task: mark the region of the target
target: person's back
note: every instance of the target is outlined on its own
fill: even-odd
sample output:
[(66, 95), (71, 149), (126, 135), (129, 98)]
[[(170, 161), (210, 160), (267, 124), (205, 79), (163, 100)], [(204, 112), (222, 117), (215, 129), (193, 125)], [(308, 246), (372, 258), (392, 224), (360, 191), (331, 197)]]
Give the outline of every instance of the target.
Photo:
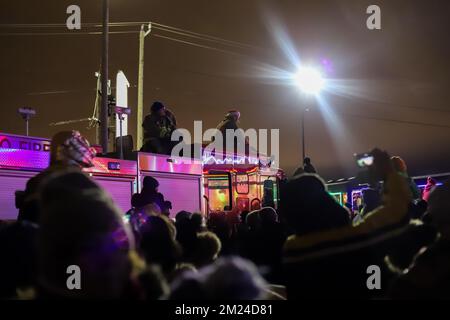
[(282, 261), (283, 245), (286, 239), (285, 231), (281, 223), (278, 222), (278, 216), (275, 210), (270, 207), (265, 207), (260, 210), (261, 222), (261, 241), (259, 245), (263, 248), (264, 252), (262, 262), (261, 260), (262, 265), (269, 269), (265, 277), (270, 283), (281, 283), (283, 278), (281, 265)]
[(413, 266), (403, 272), (405, 273), (395, 280), (390, 287), (388, 295), (390, 299), (450, 299), (450, 241), (440, 241), (434, 245), (428, 248), (417, 257)]
[(176, 240), (179, 242), (183, 249), (183, 258), (187, 261), (191, 261), (193, 255), (195, 250), (195, 246), (197, 237), (197, 232), (196, 225), (191, 219), (192, 213), (188, 218), (184, 219), (180, 219), (175, 223), (177, 232), (176, 235)]
[[(408, 220), (407, 212), (410, 195), (403, 179), (393, 171), (387, 154), (374, 150), (377, 171), (381, 173), (381, 177), (387, 177), (386, 183), (388, 192), (384, 206), (368, 214), (363, 222), (355, 226), (336, 220), (342, 213), (330, 202), (326, 207), (322, 204), (332, 199), (330, 195), (325, 196), (326, 189), (319, 188), (312, 195), (307, 191), (315, 187), (311, 184), (303, 186), (298, 181), (288, 183), (284, 191), (284, 204), (282, 199), (281, 204), (289, 222), (294, 226), (296, 234), (289, 237), (285, 244), (283, 261), (286, 278), (288, 299), (299, 299), (304, 297), (329, 298), (343, 297), (350, 298), (370, 298), (381, 293), (381, 290), (369, 290), (367, 284), (368, 279), (371, 275), (367, 270), (370, 265), (380, 266), (381, 271), (381, 289), (387, 289), (385, 281), (389, 280), (383, 268), (383, 258), (395, 244), (395, 238), (403, 229)], [(325, 220), (335, 220), (334, 226)]]
[(429, 217), (431, 225), (437, 228), (439, 235), (437, 242), (419, 254), (412, 265), (401, 273), (399, 277), (394, 281), (390, 289), (389, 294), (389, 298), (408, 299), (418, 299), (422, 298), (429, 299), (450, 299), (450, 181), (447, 181), (444, 185), (435, 187), (431, 192), (429, 198), (429, 205), (427, 213)]

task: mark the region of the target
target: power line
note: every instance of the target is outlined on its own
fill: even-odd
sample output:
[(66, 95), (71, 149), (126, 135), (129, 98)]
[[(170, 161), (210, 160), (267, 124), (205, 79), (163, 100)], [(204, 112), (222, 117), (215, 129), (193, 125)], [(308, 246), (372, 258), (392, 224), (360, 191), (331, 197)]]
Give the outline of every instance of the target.
[(363, 97), (344, 94), (337, 94), (334, 92), (330, 91), (330, 93), (339, 97), (350, 100), (355, 99), (365, 102), (365, 103), (374, 104), (374, 103), (379, 104), (395, 106), (395, 107), (415, 110), (426, 111), (432, 111), (436, 112), (449, 113), (450, 111), (450, 110), (441, 108), (431, 107), (424, 107), (407, 105), (394, 103), (392, 102), (373, 99)]
[[(18, 33), (0, 33), (0, 36), (52, 36), (79, 35), (77, 36), (84, 35), (101, 35), (103, 32), (33, 32), (29, 33), (23, 32)], [(150, 35), (159, 38), (167, 39), (172, 41), (189, 45), (206, 49), (234, 55), (243, 57), (244, 55), (239, 53), (211, 46), (209, 46), (185, 40), (178, 39), (171, 37), (165, 36), (158, 34), (151, 33)], [(135, 34), (140, 33), (137, 31), (113, 31), (108, 34)]]
[[(17, 24), (0, 24), (0, 28), (66, 28), (66, 24), (62, 23), (46, 23), (24, 24), (20, 24), (15, 23)], [(148, 21), (146, 22), (111, 22), (107, 25), (111, 27), (118, 26), (133, 26), (143, 24), (147, 24), (150, 22)], [(83, 26), (100, 27), (103, 25), (100, 23), (82, 23)]]
[(151, 23), (155, 25), (156, 25), (156, 29), (159, 26), (167, 29), (171, 29), (185, 33), (193, 35), (212, 40), (224, 42), (230, 45), (234, 45), (243, 47), (251, 49), (256, 49), (261, 50), (261, 48), (243, 43), (235, 41), (225, 39), (217, 37), (199, 33), (190, 31), (185, 29), (178, 28), (166, 25), (155, 23)]
[(183, 36), (197, 39), (205, 41), (213, 42), (224, 45), (237, 47), (242, 49), (253, 48), (253, 47), (246, 45), (241, 44), (237, 44), (232, 41), (225, 40), (219, 39), (213, 39), (199, 35), (191, 34), (185, 32), (172, 30), (166, 28), (156, 27), (153, 27), (154, 29), (179, 35)]
[[(243, 48), (261, 49), (254, 46), (238, 42), (217, 37), (199, 33), (188, 30), (152, 22), (152, 26), (157, 30), (206, 41)], [(233, 55), (248, 59), (253, 59), (248, 55), (212, 46), (201, 44), (194, 42), (175, 38), (159, 34), (151, 33), (152, 36), (205, 49)], [(101, 35), (103, 32), (92, 32), (27, 32), (5, 33), (0, 33), (0, 36), (46, 36), (77, 35)], [(379, 101), (361, 97), (351, 97), (344, 95), (337, 95), (347, 99), (356, 98), (366, 102), (396, 105), (397, 107), (428, 111), (443, 112), (448, 113), (450, 111), (439, 108), (427, 108), (416, 106), (399, 105), (388, 102)], [(66, 24), (0, 24), (0, 28), (54, 28), (65, 28)], [(385, 118), (378, 118), (353, 115), (348, 116), (361, 117), (375, 120), (396, 122), (408, 124), (449, 128), (450, 126), (442, 125), (437, 125), (419, 122), (394, 120)], [(112, 22), (108, 25), (112, 27), (124, 27), (137, 26), (151, 22)], [(110, 34), (134, 34), (139, 33), (138, 31), (111, 31)], [(85, 23), (82, 25), (95, 28), (103, 26), (99, 23)]]
[[(158, 30), (176, 34), (188, 37), (196, 38), (201, 40), (213, 42), (220, 43), (224, 45), (233, 46), (243, 48), (251, 49), (262, 50), (261, 48), (243, 43), (218, 37), (191, 31), (189, 30), (171, 26), (154, 22), (145, 21), (141, 22), (115, 22), (109, 23), (109, 27), (124, 27), (139, 26), (143, 24), (151, 23), (153, 28)], [(0, 24), (0, 28), (66, 28), (66, 24)], [(83, 23), (83, 26), (87, 27), (98, 28), (102, 27), (102, 24), (98, 23)], [(6, 35), (12, 35), (11, 33)]]
[(206, 49), (220, 52), (234, 55), (241, 56), (245, 56), (242, 54), (238, 53), (228, 50), (226, 50), (214, 47), (204, 45), (184, 40), (182, 40), (170, 37), (152, 33), (149, 35), (156, 37), (165, 39), (189, 45)]
[[(30, 33), (22, 32), (18, 32), (16, 33), (0, 33), (0, 36), (48, 36), (71, 35), (100, 35), (103, 33), (101, 32), (36, 32)], [(140, 33), (137, 31), (112, 31), (114, 32), (109, 32), (109, 34), (133, 34)]]
[(346, 113), (338, 112), (340, 114), (344, 116), (360, 118), (371, 120), (390, 122), (392, 122), (402, 124), (416, 125), (433, 127), (450, 129), (450, 125), (432, 124), (434, 123), (418, 122), (414, 121), (400, 120), (387, 118), (359, 115)]

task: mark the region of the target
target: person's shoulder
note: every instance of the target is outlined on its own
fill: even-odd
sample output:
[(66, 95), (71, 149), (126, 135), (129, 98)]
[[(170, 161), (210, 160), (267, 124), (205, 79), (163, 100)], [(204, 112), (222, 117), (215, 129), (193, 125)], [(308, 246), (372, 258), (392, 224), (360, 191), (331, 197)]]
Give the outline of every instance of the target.
[(170, 110), (168, 109), (167, 108), (165, 112), (167, 116), (171, 117), (175, 117), (174, 113)]
[(416, 264), (420, 265), (423, 264), (430, 264), (428, 263), (437, 264), (443, 264), (438, 261), (444, 262), (445, 261), (448, 266), (450, 271), (450, 243), (446, 242), (439, 241), (436, 243), (428, 247), (421, 252), (419, 254), (416, 259)]
[(238, 126), (236, 122), (230, 119), (227, 119), (223, 124), (224, 129), (234, 129), (234, 130), (238, 129)]
[(418, 253), (412, 264), (403, 274), (398, 277), (396, 285), (401, 288), (406, 285), (412, 288), (423, 290), (426, 289), (438, 287), (440, 282), (444, 279), (448, 279), (450, 272), (450, 246), (446, 243), (438, 243), (425, 249)]
[(153, 114), (147, 114), (144, 119), (144, 121), (150, 121), (156, 119), (156, 116)]
[(47, 177), (54, 173), (55, 169), (52, 165), (28, 180), (26, 184), (26, 192), (34, 192), (39, 188), (40, 188), (43, 182), (45, 182)]

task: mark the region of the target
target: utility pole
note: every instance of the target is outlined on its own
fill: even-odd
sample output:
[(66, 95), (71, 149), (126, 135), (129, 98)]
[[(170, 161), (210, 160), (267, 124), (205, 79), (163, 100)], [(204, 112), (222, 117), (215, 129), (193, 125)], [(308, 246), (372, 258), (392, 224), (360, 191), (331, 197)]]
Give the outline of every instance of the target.
[(305, 123), (306, 109), (307, 108), (303, 109), (301, 119), (302, 139), (302, 155), (301, 164), (303, 165), (305, 157), (306, 157), (305, 140)]
[(306, 154), (305, 131), (305, 119), (306, 115), (309, 110), (309, 108), (307, 107), (303, 107), (302, 110), (301, 121), (302, 139), (302, 155), (301, 164), (305, 163), (304, 162), (304, 160), (307, 156)]
[(100, 125), (101, 130), (100, 131), (101, 145), (103, 150), (103, 154), (108, 154), (108, 62), (109, 30), (108, 24), (109, 22), (109, 0), (103, 0), (103, 27), (102, 50), (102, 57), (101, 88), (101, 96)]
[(151, 22), (147, 26), (147, 31), (145, 31), (145, 25), (141, 25), (141, 28), (139, 36), (139, 59), (138, 82), (138, 97), (137, 120), (137, 124), (136, 122), (137, 127), (136, 148), (138, 150), (141, 148), (143, 140), (142, 126), (143, 120), (143, 91), (144, 69), (144, 44), (145, 38), (151, 31)]

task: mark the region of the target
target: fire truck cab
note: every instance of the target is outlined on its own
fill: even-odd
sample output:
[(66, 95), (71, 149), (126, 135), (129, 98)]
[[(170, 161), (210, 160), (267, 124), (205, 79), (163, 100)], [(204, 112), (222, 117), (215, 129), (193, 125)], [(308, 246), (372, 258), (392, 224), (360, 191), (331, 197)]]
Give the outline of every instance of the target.
[(258, 157), (253, 158), (248, 156), (234, 154), (214, 153), (215, 154), (204, 152), (203, 157), (203, 177), (206, 214), (213, 212), (228, 212), (239, 213), (243, 211), (250, 211), (258, 209), (266, 205), (270, 205), (277, 208), (279, 200), (279, 183), (282, 173), (278, 168), (271, 167), (266, 158)]

